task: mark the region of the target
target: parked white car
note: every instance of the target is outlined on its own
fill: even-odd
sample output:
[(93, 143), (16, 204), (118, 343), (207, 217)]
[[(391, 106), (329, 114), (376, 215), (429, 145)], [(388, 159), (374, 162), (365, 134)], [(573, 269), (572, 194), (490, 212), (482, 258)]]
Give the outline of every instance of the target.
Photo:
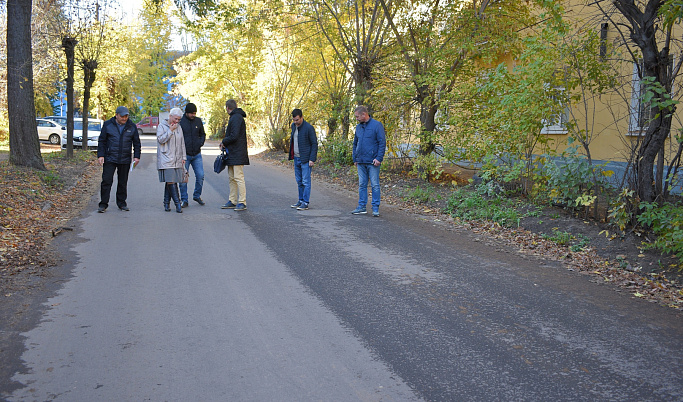
[(50, 143), (55, 145), (60, 144), (60, 139), (62, 135), (66, 133), (66, 127), (56, 122), (45, 119), (36, 119), (39, 140), (45, 141), (49, 141)]
[[(88, 148), (91, 149), (96, 150), (98, 145), (98, 141), (101, 130), (103, 124), (103, 120), (95, 119), (90, 118), (88, 125)], [(82, 147), (82, 119), (74, 120), (74, 132), (73, 145), (75, 149)], [(61, 149), (66, 149), (67, 135), (65, 131), (62, 136), (61, 145)]]
[(44, 117), (41, 119), (50, 120), (56, 122), (66, 127), (67, 123), (67, 117), (63, 116), (46, 116), (48, 117)]

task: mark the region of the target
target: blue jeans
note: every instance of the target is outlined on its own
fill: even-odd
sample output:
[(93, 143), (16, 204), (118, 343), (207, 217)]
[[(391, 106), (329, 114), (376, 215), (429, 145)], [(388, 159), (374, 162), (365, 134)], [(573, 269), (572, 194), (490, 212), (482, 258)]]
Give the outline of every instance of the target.
[(308, 161), (304, 162), (303, 163), (299, 157), (294, 157), (294, 165), (295, 177), (298, 187), (298, 201), (308, 204), (310, 200), (311, 186), (311, 168)]
[(368, 185), (368, 178), (370, 182), (372, 190), (372, 207), (373, 211), (378, 210), (380, 205), (380, 196), (381, 198), (380, 190), (379, 177), (380, 167), (369, 163), (357, 163), (357, 168), (359, 180), (359, 199), (358, 206), (365, 208), (368, 201), (368, 193), (367, 189)]
[[(185, 168), (189, 171), (189, 167), (192, 166), (196, 180), (193, 194), (193, 198), (200, 198), (202, 192), (204, 177), (204, 173), (203, 162), (201, 153), (194, 156), (186, 155), (186, 161)], [(187, 183), (179, 183), (181, 197), (181, 201), (188, 202)]]

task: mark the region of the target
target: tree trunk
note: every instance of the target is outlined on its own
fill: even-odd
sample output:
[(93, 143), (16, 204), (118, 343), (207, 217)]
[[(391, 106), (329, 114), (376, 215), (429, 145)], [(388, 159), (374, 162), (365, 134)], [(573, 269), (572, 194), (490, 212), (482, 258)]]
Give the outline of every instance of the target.
[(419, 153), (422, 155), (430, 155), (436, 148), (434, 142), (432, 141), (434, 132), (436, 128), (435, 117), (438, 110), (438, 107), (434, 105), (428, 105), (422, 104), (420, 117), (421, 127), (421, 132)]
[(335, 136), (336, 129), (338, 125), (336, 117), (332, 117), (327, 120), (328, 131), (327, 136), (328, 139), (333, 139)]
[(345, 141), (349, 139), (350, 131), (350, 127), (351, 125), (350, 120), (349, 113), (345, 113), (342, 119), (342, 137)]
[[(655, 201), (660, 194), (656, 191), (655, 184), (655, 173), (654, 175), (655, 160), (661, 149), (664, 147), (665, 141), (669, 134), (671, 123), (671, 117), (665, 118), (661, 116), (651, 122), (646, 134), (646, 138), (638, 151), (636, 170), (637, 176), (637, 193), (641, 201), (645, 201), (650, 202)], [(661, 113), (658, 109), (656, 113)]]
[(40, 145), (37, 130), (34, 96), (32, 61), (31, 22), (32, 0), (7, 0), (7, 79), (9, 129), (10, 151), (9, 160), (13, 165), (25, 166), (44, 171), (46, 170), (40, 151)]
[(330, 99), (332, 106), (332, 116), (328, 119), (327, 123), (328, 129), (327, 138), (332, 139), (336, 137), (337, 128), (339, 127), (339, 121), (342, 116), (342, 109), (343, 109), (341, 97), (336, 94), (331, 94)]
[[(328, 134), (329, 138), (338, 138), (342, 140), (348, 140), (349, 136), (349, 115), (351, 112), (348, 105), (347, 99), (345, 94), (338, 94), (330, 97), (332, 104), (332, 117), (328, 121)], [(337, 132), (341, 128), (340, 133)]]
[[(419, 137), (420, 143), (418, 151), (420, 155), (425, 156), (430, 155), (435, 149), (435, 145), (433, 142), (433, 135), (436, 127), (435, 116), (439, 107), (432, 102), (433, 97), (427, 94), (428, 87), (423, 86), (423, 87), (418, 88), (418, 94), (417, 101), (420, 106), (420, 132)], [(431, 181), (431, 172), (425, 172), (421, 166), (418, 170), (419, 174), (426, 176), (427, 183)]]
[(354, 80), (356, 84), (355, 91), (357, 105), (365, 105), (368, 109), (371, 116), (373, 111), (372, 105), (366, 103), (368, 100), (373, 87), (372, 71), (374, 62), (368, 59), (362, 54), (357, 55), (358, 60), (354, 65)]
[(88, 130), (89, 108), (89, 104), (91, 89), (96, 77), (95, 71), (97, 68), (98, 64), (97, 60), (83, 60), (82, 64), (84, 75), (84, 95), (82, 111), (83, 111), (82, 150), (88, 151)]
[(435, 116), (438, 111), (438, 105), (434, 102), (435, 96), (434, 91), (427, 85), (418, 86), (418, 82), (414, 81), (418, 95), (416, 100), (420, 107), (420, 142), (419, 153), (424, 156), (430, 154), (435, 150), (435, 146), (432, 140), (435, 128), (436, 129)]
[[(653, 77), (658, 84), (670, 94), (672, 81), (669, 76), (671, 73), (668, 68), (669, 60), (669, 48), (665, 47), (659, 52), (656, 32), (661, 28), (656, 25), (660, 21), (658, 13), (663, 3), (663, 0), (649, 0), (644, 6), (643, 11), (631, 0), (612, 0), (613, 4), (629, 22), (630, 38), (638, 47), (642, 54), (642, 69), (639, 74), (641, 79), (647, 77)], [(650, 116), (659, 116), (650, 122), (638, 151), (636, 162), (636, 191), (641, 201), (653, 202), (662, 192), (662, 186), (654, 182), (661, 180), (661, 176), (655, 177), (654, 170), (656, 157), (664, 147), (666, 139), (670, 135), (671, 117), (675, 111), (675, 106), (664, 111), (654, 104), (651, 108)]]
[(67, 158), (73, 158), (73, 142), (74, 120), (74, 64), (75, 60), (74, 51), (75, 47), (78, 42), (77, 39), (66, 37), (62, 39), (62, 47), (65, 53), (67, 61), (67, 76), (66, 80), (67, 104), (67, 135), (66, 154)]

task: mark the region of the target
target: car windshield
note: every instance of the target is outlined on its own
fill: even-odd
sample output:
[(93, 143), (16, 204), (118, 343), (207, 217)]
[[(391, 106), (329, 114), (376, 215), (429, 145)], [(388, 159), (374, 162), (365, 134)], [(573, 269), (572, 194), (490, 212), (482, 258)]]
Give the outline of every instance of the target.
[[(98, 122), (89, 122), (88, 127), (88, 131), (99, 131), (101, 130), (100, 123)], [(81, 130), (82, 132), (83, 124), (82, 126), (82, 121), (74, 121), (74, 130)]]

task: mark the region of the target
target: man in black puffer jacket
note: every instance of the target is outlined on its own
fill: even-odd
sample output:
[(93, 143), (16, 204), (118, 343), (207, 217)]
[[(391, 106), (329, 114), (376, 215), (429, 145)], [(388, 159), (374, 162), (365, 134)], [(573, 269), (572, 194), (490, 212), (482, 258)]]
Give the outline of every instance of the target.
[[(201, 198), (204, 178), (203, 159), (202, 161), (201, 148), (205, 142), (206, 136), (202, 120), (196, 116), (197, 109), (196, 105), (192, 103), (188, 103), (185, 108), (185, 112), (180, 122), (183, 133), (186, 149), (186, 162), (185, 167), (188, 172), (191, 165), (194, 172), (195, 178), (195, 185), (192, 199), (201, 205), (205, 205), (205, 203)], [(180, 183), (179, 187), (182, 203), (182, 207), (188, 207), (188, 198), (187, 183)]]
[[(99, 204), (98, 212), (103, 213), (107, 209), (115, 170), (118, 177), (116, 196), (116, 203), (120, 210), (129, 211), (126, 201), (127, 197), (127, 184), (131, 163), (138, 164), (141, 153), (141, 143), (136, 125), (128, 119), (130, 111), (124, 106), (119, 106), (116, 110), (116, 115), (103, 124), (99, 138), (97, 154), (99, 163), (103, 166), (101, 189), (101, 200)], [(134, 152), (132, 158), (130, 157), (134, 147)]]
[(246, 202), (246, 189), (243, 170), (243, 165), (249, 165), (245, 118), (247, 114), (240, 108), (238, 108), (235, 100), (231, 99), (226, 102), (226, 110), (230, 116), (228, 124), (226, 129), (225, 136), (220, 145), (221, 149), (226, 148), (228, 151), (228, 158), (227, 162), (229, 177), (229, 186), (230, 190), (228, 202), (221, 207), (224, 209), (235, 209), (235, 211), (242, 211), (247, 209)]

